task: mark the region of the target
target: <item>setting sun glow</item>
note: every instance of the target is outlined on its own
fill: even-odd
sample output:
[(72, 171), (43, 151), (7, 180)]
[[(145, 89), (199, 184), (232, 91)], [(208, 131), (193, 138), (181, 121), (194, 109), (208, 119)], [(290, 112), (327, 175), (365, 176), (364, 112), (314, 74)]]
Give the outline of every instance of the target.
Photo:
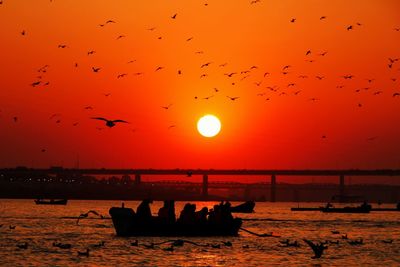
[(197, 124), (197, 128), (200, 134), (205, 137), (213, 137), (217, 135), (220, 131), (221, 129), (221, 125), (220, 121), (216, 116), (212, 115), (206, 115), (202, 117), (201, 117), (198, 122)]

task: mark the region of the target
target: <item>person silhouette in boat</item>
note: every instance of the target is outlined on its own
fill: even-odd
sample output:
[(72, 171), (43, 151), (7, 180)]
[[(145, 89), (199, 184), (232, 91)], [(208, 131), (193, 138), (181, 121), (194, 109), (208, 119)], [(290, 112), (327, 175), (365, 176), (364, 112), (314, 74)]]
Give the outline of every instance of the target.
[(175, 212), (175, 204), (174, 200), (165, 200), (164, 202), (164, 206), (159, 209), (158, 213), (158, 217), (161, 222), (171, 224), (175, 223), (176, 219)]
[(195, 224), (196, 218), (195, 212), (196, 210), (196, 205), (194, 204), (186, 203), (183, 209), (180, 214), (180, 216), (178, 220), (179, 223), (186, 225), (191, 225)]
[(146, 199), (140, 203), (140, 204), (137, 209), (136, 215), (137, 221), (143, 223), (147, 223), (151, 221), (152, 219), (152, 215), (150, 205), (152, 202), (152, 200)]
[(203, 207), (200, 211), (195, 212), (195, 218), (196, 224), (198, 224), (203, 225), (207, 223), (208, 208), (207, 207)]

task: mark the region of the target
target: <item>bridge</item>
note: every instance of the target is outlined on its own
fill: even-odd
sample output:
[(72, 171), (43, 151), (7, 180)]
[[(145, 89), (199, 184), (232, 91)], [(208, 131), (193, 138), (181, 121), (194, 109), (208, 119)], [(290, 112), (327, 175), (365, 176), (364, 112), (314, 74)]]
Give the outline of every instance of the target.
[(338, 177), (339, 185), (339, 196), (345, 196), (345, 176), (373, 176), (377, 177), (392, 176), (400, 176), (400, 169), (387, 169), (365, 170), (358, 169), (336, 170), (325, 170), (321, 169), (309, 170), (282, 170), (272, 169), (268, 170), (254, 169), (103, 169), (81, 169), (71, 168), (53, 167), (46, 169), (37, 169), (21, 167), (13, 168), (0, 169), (0, 175), (50, 175), (68, 176), (71, 175), (77, 176), (82, 175), (134, 175), (135, 179), (134, 181), (137, 185), (141, 184), (143, 175), (152, 175), (156, 176), (167, 175), (183, 175), (190, 178), (194, 175), (202, 175), (202, 194), (204, 199), (207, 199), (209, 186), (209, 176), (229, 175), (238, 176), (263, 176), (270, 177), (270, 189), (271, 201), (275, 203), (276, 197), (277, 176), (313, 176)]

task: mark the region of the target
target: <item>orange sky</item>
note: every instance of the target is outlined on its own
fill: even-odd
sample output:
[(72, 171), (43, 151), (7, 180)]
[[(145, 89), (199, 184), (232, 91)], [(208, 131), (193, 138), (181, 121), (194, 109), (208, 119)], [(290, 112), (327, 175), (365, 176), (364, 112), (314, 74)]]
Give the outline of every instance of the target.
[[(26, 166), (45, 167), (52, 165), (75, 166), (79, 154), (80, 167), (160, 168), (400, 168), (400, 96), (393, 96), (400, 88), (400, 60), (388, 67), (391, 59), (400, 58), (400, 18), (400, 2), (396, 0), (356, 1), (331, 1), (263, 0), (253, 5), (251, 1), (193, 0), (148, 1), (4, 0), (0, 7), (0, 148), (0, 167)], [(196, 121), (207, 112), (219, 116), (223, 128), (217, 137), (208, 140), (197, 133)], [(109, 129), (101, 121), (91, 120), (93, 116), (130, 121)], [(285, 65), (290, 65), (286, 74), (281, 73)], [(44, 72), (37, 72), (44, 65), (49, 65)], [(101, 67), (98, 73), (92, 72), (92, 67)], [(343, 75), (354, 75), (353, 79), (343, 79)], [(223, 74), (238, 72), (230, 78)], [(240, 97), (232, 102), (227, 96)], [(116, 21), (99, 27), (108, 20)], [(207, 67), (200, 67), (207, 62), (213, 62)], [(118, 80), (118, 74), (128, 73)], [(30, 85), (37, 81), (42, 82), (37, 86)], [(160, 107), (170, 105), (168, 111)], [(67, 48), (57, 48), (64, 43)], [(155, 71), (160, 65), (164, 69)], [(213, 96), (207, 100), (201, 98)]]

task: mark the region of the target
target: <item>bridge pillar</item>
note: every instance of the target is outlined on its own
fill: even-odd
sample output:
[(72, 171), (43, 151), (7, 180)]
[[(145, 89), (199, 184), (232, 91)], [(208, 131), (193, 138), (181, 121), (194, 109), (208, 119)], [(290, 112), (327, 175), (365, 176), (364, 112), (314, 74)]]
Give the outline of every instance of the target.
[(208, 197), (208, 176), (209, 175), (205, 174), (203, 176), (202, 192), (203, 199), (207, 199)]
[(342, 175), (340, 175), (339, 180), (339, 202), (343, 202), (345, 194), (345, 177), (342, 173)]
[(135, 183), (134, 181), (135, 185), (137, 185), (141, 184), (141, 175), (139, 174), (135, 174)]
[(272, 202), (275, 202), (276, 200), (276, 177), (277, 176), (273, 175), (271, 177), (271, 197), (270, 201)]

